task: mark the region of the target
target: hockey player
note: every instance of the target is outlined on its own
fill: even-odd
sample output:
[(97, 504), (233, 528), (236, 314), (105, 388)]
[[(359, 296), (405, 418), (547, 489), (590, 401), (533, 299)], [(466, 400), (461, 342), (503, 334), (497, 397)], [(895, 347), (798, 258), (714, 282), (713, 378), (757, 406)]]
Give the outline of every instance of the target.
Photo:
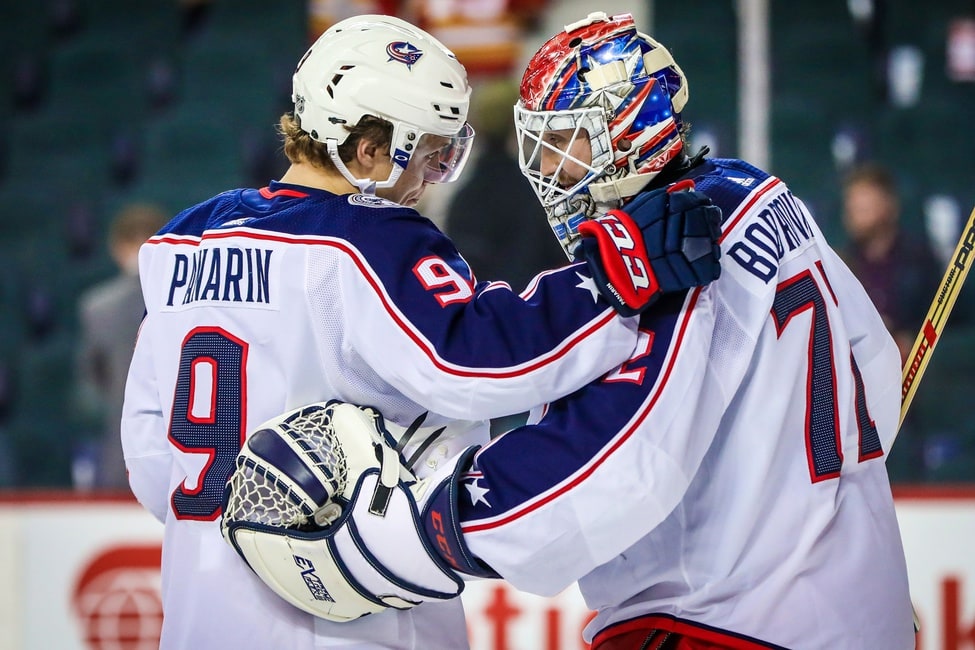
[[(594, 650), (679, 649), (909, 650), (914, 640), (906, 566), (884, 460), (897, 429), (900, 383), (898, 350), (863, 288), (826, 242), (812, 216), (781, 180), (739, 159), (713, 159), (685, 150), (687, 80), (665, 47), (637, 30), (630, 15), (593, 14), (549, 39), (527, 65), (515, 111), (523, 167), (567, 250), (594, 245), (579, 233), (615, 228), (620, 202), (628, 209), (655, 200), (648, 190), (691, 180), (724, 211), (720, 279), (707, 286), (664, 298), (640, 317), (638, 346), (629, 360), (579, 391), (535, 410), (529, 424), (462, 452), (424, 479), (400, 478), (391, 497), (378, 488), (393, 485), (382, 462), (362, 471), (358, 486), (333, 524), (308, 535), (272, 531), (312, 560), (328, 589), (339, 595), (345, 582), (368, 585), (371, 602), (381, 604), (433, 600), (444, 577), (502, 577), (521, 590), (553, 596), (576, 580), (595, 617), (584, 633)], [(329, 406), (338, 416), (334, 429), (383, 431), (370, 409), (359, 419), (347, 417), (347, 404)], [(395, 553), (417, 538), (432, 555)], [(280, 593), (300, 603), (302, 595), (281, 581)], [(350, 533), (359, 539), (354, 547), (336, 543)], [(301, 483), (296, 471), (271, 465)], [(377, 493), (391, 506), (375, 510)], [(257, 530), (245, 538), (262, 544)]]
[[(473, 134), (466, 122), (470, 90), (463, 67), (438, 41), (399, 19), (361, 15), (338, 24), (321, 36), (299, 63), (294, 78), (295, 113), (281, 118), (285, 153), (293, 163), (281, 179), (264, 188), (231, 190), (181, 212), (140, 250), (140, 273), (147, 310), (128, 375), (122, 421), (122, 443), (132, 491), (165, 526), (162, 566), (163, 624), (161, 648), (462, 648), (468, 641), (459, 599), (340, 625), (316, 618), (288, 605), (268, 589), (221, 538), (219, 523), (224, 486), (247, 432), (265, 419), (301, 404), (331, 398), (376, 405), (402, 427), (401, 452), (416, 461), (421, 475), (468, 446), (488, 441), (487, 418), (519, 412), (577, 389), (628, 358), (639, 339), (636, 319), (618, 317), (601, 293), (628, 279), (590, 275), (603, 258), (619, 267), (628, 248), (606, 250), (582, 263), (541, 275), (520, 296), (504, 284), (479, 283), (447, 237), (412, 208), (428, 183), (452, 181), (463, 169)], [(686, 256), (679, 241), (667, 251), (652, 245), (635, 262), (660, 265), (652, 287), (634, 286), (628, 295), (639, 310), (666, 289), (681, 289), (710, 280), (718, 270), (716, 237), (721, 213), (697, 193), (680, 191), (675, 202), (634, 211), (631, 234), (639, 238), (639, 224), (698, 223), (708, 243), (701, 255)], [(673, 215), (677, 202), (688, 211)]]

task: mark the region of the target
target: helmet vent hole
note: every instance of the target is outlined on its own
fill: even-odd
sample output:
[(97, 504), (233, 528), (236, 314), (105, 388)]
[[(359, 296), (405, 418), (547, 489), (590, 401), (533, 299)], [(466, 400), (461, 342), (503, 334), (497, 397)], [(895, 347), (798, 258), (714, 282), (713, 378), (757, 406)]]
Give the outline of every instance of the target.
[(581, 67), (576, 74), (579, 80), (585, 81), (585, 76), (592, 70), (587, 67)]
[(333, 85), (337, 85), (339, 82), (343, 77), (343, 75), (339, 74), (335, 74), (337, 75), (334, 75), (331, 81), (332, 86)]
[(453, 89), (454, 85), (451, 83), (447, 81), (441, 81), (440, 84), (442, 87)]
[(334, 99), (334, 93), (331, 85), (327, 85), (325, 90), (328, 94), (330, 98)]
[(440, 105), (438, 104), (433, 104), (433, 107), (435, 111), (440, 112), (442, 110)]
[(454, 115), (459, 115), (460, 113), (460, 111), (458, 107), (454, 106), (450, 108), (451, 113)]
[(580, 37), (576, 37), (572, 39), (571, 39), (568, 45), (569, 45), (570, 48), (575, 48), (582, 44), (582, 38)]

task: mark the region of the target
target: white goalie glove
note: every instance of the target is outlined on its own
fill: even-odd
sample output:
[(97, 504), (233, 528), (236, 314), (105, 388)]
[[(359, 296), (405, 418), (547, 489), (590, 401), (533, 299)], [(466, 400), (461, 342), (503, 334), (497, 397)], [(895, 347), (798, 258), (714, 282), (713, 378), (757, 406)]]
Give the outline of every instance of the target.
[[(456, 483), (454, 462), (424, 481), (418, 481), (402, 461), (376, 410), (334, 401), (305, 406), (268, 421), (248, 437), (227, 484), (221, 528), (224, 537), (255, 572), (273, 591), (296, 607), (321, 618), (342, 622), (390, 608), (408, 609), (425, 601), (450, 599), (461, 594), (464, 582), (443, 558), (452, 558), (452, 547), (424, 531), (424, 502), (438, 487)], [(433, 521), (454, 520), (433, 512)], [(470, 458), (473, 447), (460, 456)], [(448, 499), (439, 500), (453, 510)]]

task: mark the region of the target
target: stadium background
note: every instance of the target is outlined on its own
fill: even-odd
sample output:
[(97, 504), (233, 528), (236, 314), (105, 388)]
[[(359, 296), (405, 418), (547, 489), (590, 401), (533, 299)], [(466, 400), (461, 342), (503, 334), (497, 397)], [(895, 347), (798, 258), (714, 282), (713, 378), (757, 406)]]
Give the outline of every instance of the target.
[[(69, 510), (107, 502), (117, 505), (128, 520), (126, 496), (92, 494), (76, 484), (79, 457), (97, 434), (97, 424), (76, 412), (74, 366), (78, 338), (77, 299), (82, 291), (113, 273), (104, 242), (109, 222), (118, 209), (131, 201), (152, 200), (173, 212), (230, 187), (263, 185), (286, 168), (272, 126), (289, 105), (290, 77), (295, 61), (328, 23), (351, 13), (393, 12), (418, 21), (454, 47), (471, 72), (474, 89), (502, 75), (517, 74), (535, 47), (562, 25), (596, 10), (633, 12), (639, 25), (668, 46), (690, 79), (690, 116), (695, 144), (708, 144), (717, 156), (744, 156), (784, 178), (810, 208), (834, 245), (845, 242), (839, 215), (839, 180), (856, 160), (876, 159), (894, 169), (902, 195), (904, 227), (921, 238), (948, 219), (950, 246), (975, 199), (975, 1), (849, 0), (666, 0), (587, 2), (576, 0), (135, 0), (1, 0), (0, 7), (0, 430), (0, 574), (6, 584), (22, 585), (33, 565), (25, 564), (22, 575), (9, 576), (37, 535), (24, 520), (44, 516), (46, 499)], [(967, 408), (975, 395), (975, 279), (964, 291), (916, 398), (917, 430), (894, 450), (890, 464), (898, 494), (911, 500), (921, 493), (961, 505), (957, 521), (971, 522), (975, 479), (975, 422)], [(954, 591), (956, 611), (928, 648), (975, 648), (972, 619)], [(764, 56), (747, 62), (739, 31), (746, 15), (761, 20), (746, 42)], [(443, 197), (432, 191), (425, 207), (433, 219), (442, 220)], [(941, 596), (953, 571), (964, 577), (971, 567), (937, 568)], [(31, 604), (28, 600), (0, 616), (6, 623)], [(0, 592), (0, 610), (12, 603)]]
[[(280, 113), (288, 109), (293, 63), (330, 20), (361, 10), (401, 9), (444, 36), (461, 33), (459, 55), (471, 70), (474, 87), (510, 70), (516, 75), (536, 45), (561, 24), (585, 15), (595, 5), (575, 0), (417, 2), (214, 0), (209, 2), (166, 0), (49, 0), (33, 3), (4, 0), (0, 16), (3, 91), (0, 107), (0, 486), (70, 486), (72, 461), (96, 433), (97, 422), (87, 421), (75, 410), (74, 361), (78, 331), (77, 299), (81, 291), (113, 272), (104, 244), (107, 225), (119, 207), (133, 200), (154, 200), (172, 213), (227, 188), (263, 185), (282, 171), (284, 163), (273, 128)], [(902, 194), (904, 227), (923, 235), (932, 205), (952, 205), (962, 221), (975, 199), (975, 55), (968, 51), (968, 80), (954, 80), (949, 73), (949, 32), (975, 19), (975, 1), (937, 0), (920, 9), (911, 0), (773, 0), (768, 3), (768, 63), (767, 150), (751, 148), (806, 201), (834, 244), (843, 242), (838, 216), (839, 177), (852, 160), (874, 158), (895, 170)], [(756, 139), (741, 123), (737, 4), (731, 0), (685, 0), (681, 2), (609, 2), (600, 8), (630, 11), (671, 49), (690, 79), (692, 136), (718, 155), (740, 156)], [(894, 460), (930, 464), (923, 481), (975, 480), (975, 420), (964, 410), (975, 385), (975, 340), (964, 323), (975, 288), (967, 287), (913, 405), (925, 430), (923, 444), (912, 445), (911, 453), (925, 458)], [(887, 71), (892, 51), (922, 56), (917, 102), (901, 106), (891, 101)], [(874, 6), (875, 21), (857, 21), (853, 7)], [(428, 212), (438, 219), (436, 191), (431, 191)], [(449, 7), (478, 6), (478, 10), (451, 15)]]

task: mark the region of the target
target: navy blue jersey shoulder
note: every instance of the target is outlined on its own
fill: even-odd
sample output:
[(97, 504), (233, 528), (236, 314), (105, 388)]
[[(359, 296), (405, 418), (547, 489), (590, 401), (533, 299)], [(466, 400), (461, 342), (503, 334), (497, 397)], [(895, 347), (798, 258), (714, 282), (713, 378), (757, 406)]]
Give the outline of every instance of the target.
[(348, 237), (356, 229), (373, 227), (377, 221), (392, 218), (417, 219), (429, 225), (433, 225), (414, 210), (371, 195), (355, 194), (338, 195), (324, 190), (273, 182), (266, 188), (229, 190), (182, 211), (167, 225), (163, 232), (184, 235), (200, 235), (204, 230), (242, 226), (296, 236), (307, 235)]
[(221, 193), (203, 202), (185, 209), (181, 211), (160, 230), (159, 234), (169, 234), (183, 236), (201, 236), (204, 231), (210, 228), (215, 219), (219, 219), (219, 215), (232, 211), (234, 206), (237, 202), (237, 197), (242, 190), (236, 189)]
[(298, 236), (304, 235), (336, 238), (348, 243), (368, 260), (369, 265), (382, 277), (391, 282), (404, 273), (404, 263), (411, 267), (420, 260), (433, 256), (440, 258), (452, 268), (469, 280), (470, 272), (451, 241), (433, 222), (413, 209), (372, 195), (360, 194), (337, 195), (326, 192), (304, 188), (307, 197), (285, 197), (280, 204), (270, 207), (261, 203), (253, 190), (243, 193), (242, 203), (251, 209), (258, 209), (261, 213), (252, 220), (229, 222), (225, 225), (243, 226)]
[[(359, 194), (338, 195), (319, 189), (273, 182), (268, 187), (260, 189), (238, 189), (227, 191), (182, 211), (164, 227), (161, 233), (188, 236), (200, 236), (207, 230), (241, 227), (295, 236), (334, 237), (348, 242), (366, 256), (374, 266), (381, 267), (392, 258), (413, 259), (434, 255), (441, 257), (459, 272), (468, 276), (467, 266), (460, 259), (454, 246), (434, 223), (413, 209), (371, 195)], [(394, 262), (390, 270), (399, 271), (398, 265)]]
[(695, 183), (696, 189), (708, 195), (714, 204), (721, 208), (725, 221), (750, 194), (771, 175), (748, 163), (738, 159), (715, 158), (706, 160), (695, 169), (691, 176)]
[[(433, 224), (414, 210), (371, 195), (357, 194), (336, 195), (325, 191), (303, 188), (301, 195), (280, 195), (264, 190), (246, 190), (239, 195), (240, 204), (234, 215), (225, 215), (223, 223), (211, 227), (235, 227), (240, 226), (288, 235), (334, 237), (348, 240), (354, 244), (366, 237), (375, 237), (377, 232), (385, 231), (392, 223), (405, 221), (411, 223), (411, 228), (436, 229)], [(391, 239), (385, 237), (387, 246)]]

